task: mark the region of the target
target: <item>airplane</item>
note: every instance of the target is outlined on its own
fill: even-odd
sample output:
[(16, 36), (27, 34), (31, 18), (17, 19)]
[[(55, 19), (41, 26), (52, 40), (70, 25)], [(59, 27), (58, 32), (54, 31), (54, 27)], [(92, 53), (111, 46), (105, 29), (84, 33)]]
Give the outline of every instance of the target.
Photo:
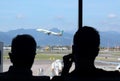
[(53, 35), (58, 36), (62, 36), (63, 34), (63, 30), (57, 33), (55, 32), (44, 29), (36, 29), (36, 31), (43, 32), (47, 34), (48, 35), (52, 34)]

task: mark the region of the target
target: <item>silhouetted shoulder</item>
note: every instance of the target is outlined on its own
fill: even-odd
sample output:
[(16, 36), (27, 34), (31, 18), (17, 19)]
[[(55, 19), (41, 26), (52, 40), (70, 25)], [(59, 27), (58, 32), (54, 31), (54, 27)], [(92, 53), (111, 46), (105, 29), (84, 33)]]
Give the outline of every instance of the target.
[(82, 71), (75, 70), (68, 74), (67, 76), (70, 77), (120, 77), (120, 72), (118, 71), (108, 71), (101, 69), (96, 68), (92, 70), (87, 70), (89, 71), (85, 70), (87, 71), (83, 71), (81, 70)]
[(120, 75), (119, 71), (107, 71), (100, 69), (98, 71), (97, 69), (95, 73), (95, 71), (92, 73), (82, 73), (76, 72), (80, 74), (75, 75), (77, 74), (76, 73), (75, 71), (71, 73), (67, 76), (54, 76), (52, 79), (52, 81), (120, 81)]
[(27, 74), (24, 72), (25, 73), (21, 72), (23, 73), (18, 73), (14, 72), (16, 73), (8, 71), (6, 72), (0, 73), (0, 81), (50, 81), (50, 77), (48, 76), (34, 76), (30, 73), (29, 75), (27, 72)]
[(115, 81), (116, 81), (120, 80), (120, 72), (118, 71), (108, 71), (101, 69), (97, 69), (95, 70), (88, 72), (90, 71), (82, 71), (78, 72), (80, 71), (75, 71), (75, 70), (67, 75), (68, 76), (57, 76), (53, 77), (52, 81), (112, 81), (110, 80)]
[(31, 76), (33, 77), (29, 76), (23, 76), (25, 77), (21, 76), (23, 77), (19, 76), (12, 76), (14, 77), (10, 76), (7, 76), (6, 73), (1, 73), (0, 76), (0, 81), (50, 81), (50, 77), (48, 76)]

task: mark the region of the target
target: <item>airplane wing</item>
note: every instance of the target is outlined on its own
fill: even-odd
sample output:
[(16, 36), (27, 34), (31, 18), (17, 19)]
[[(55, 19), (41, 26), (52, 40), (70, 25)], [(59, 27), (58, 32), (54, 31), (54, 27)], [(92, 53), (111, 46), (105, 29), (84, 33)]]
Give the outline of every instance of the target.
[(52, 32), (48, 30), (42, 29), (37, 29), (37, 31), (46, 33), (46, 34), (50, 35)]
[(51, 34), (58, 36), (62, 36), (63, 34), (63, 29), (62, 31), (55, 33), (57, 32), (52, 32), (51, 30)]

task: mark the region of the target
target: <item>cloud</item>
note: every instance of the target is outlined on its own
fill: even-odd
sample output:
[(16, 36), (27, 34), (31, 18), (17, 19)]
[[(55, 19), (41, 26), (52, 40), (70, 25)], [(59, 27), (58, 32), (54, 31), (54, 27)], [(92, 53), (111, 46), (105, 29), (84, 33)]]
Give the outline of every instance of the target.
[(112, 13), (108, 15), (108, 18), (116, 18), (117, 16), (118, 15)]
[(54, 21), (58, 23), (64, 24), (66, 21), (65, 17), (61, 15), (56, 16), (54, 17)]
[(59, 20), (63, 20), (64, 18), (64, 16), (56, 16), (55, 19)]
[(25, 17), (25, 15), (23, 14), (17, 14), (16, 19), (24, 19)]

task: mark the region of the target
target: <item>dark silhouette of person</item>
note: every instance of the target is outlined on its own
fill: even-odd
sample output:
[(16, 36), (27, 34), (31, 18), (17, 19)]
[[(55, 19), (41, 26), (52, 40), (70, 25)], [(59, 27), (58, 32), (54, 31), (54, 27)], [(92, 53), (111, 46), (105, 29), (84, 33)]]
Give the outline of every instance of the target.
[[(52, 79), (57, 81), (57, 79), (60, 80), (67, 81), (65, 80), (75, 81), (75, 80), (79, 81), (80, 79), (85, 80), (111, 80), (111, 79), (120, 77), (120, 73), (117, 71), (106, 71), (102, 69), (98, 68), (96, 68), (94, 63), (95, 59), (97, 56), (99, 52), (100, 38), (99, 32), (94, 28), (93, 27), (85, 26), (83, 27), (78, 29), (75, 34), (73, 40), (72, 54), (67, 55), (63, 57), (64, 67), (60, 78), (58, 77), (52, 77), (54, 78)], [(71, 72), (69, 72), (72, 64), (74, 62), (75, 64), (75, 69)], [(65, 78), (70, 77), (67, 79)]]
[(26, 34), (21, 34), (23, 35), (18, 35), (14, 38), (13, 38), (11, 46), (11, 52), (9, 53), (10, 61), (11, 61), (13, 65), (8, 68), (10, 69), (6, 72), (1, 73), (0, 76), (0, 81), (1, 81), (1, 76), (3, 80), (4, 81), (4, 80), (11, 81), (11, 80), (14, 81), (28, 80), (31, 81), (37, 81), (44, 80), (42, 81), (46, 80), (46, 81), (48, 80), (49, 81), (49, 77), (48, 76), (44, 77), (40, 77), (34, 76), (32, 74), (31, 68), (33, 64), (36, 53), (36, 42), (34, 38), (30, 35)]

